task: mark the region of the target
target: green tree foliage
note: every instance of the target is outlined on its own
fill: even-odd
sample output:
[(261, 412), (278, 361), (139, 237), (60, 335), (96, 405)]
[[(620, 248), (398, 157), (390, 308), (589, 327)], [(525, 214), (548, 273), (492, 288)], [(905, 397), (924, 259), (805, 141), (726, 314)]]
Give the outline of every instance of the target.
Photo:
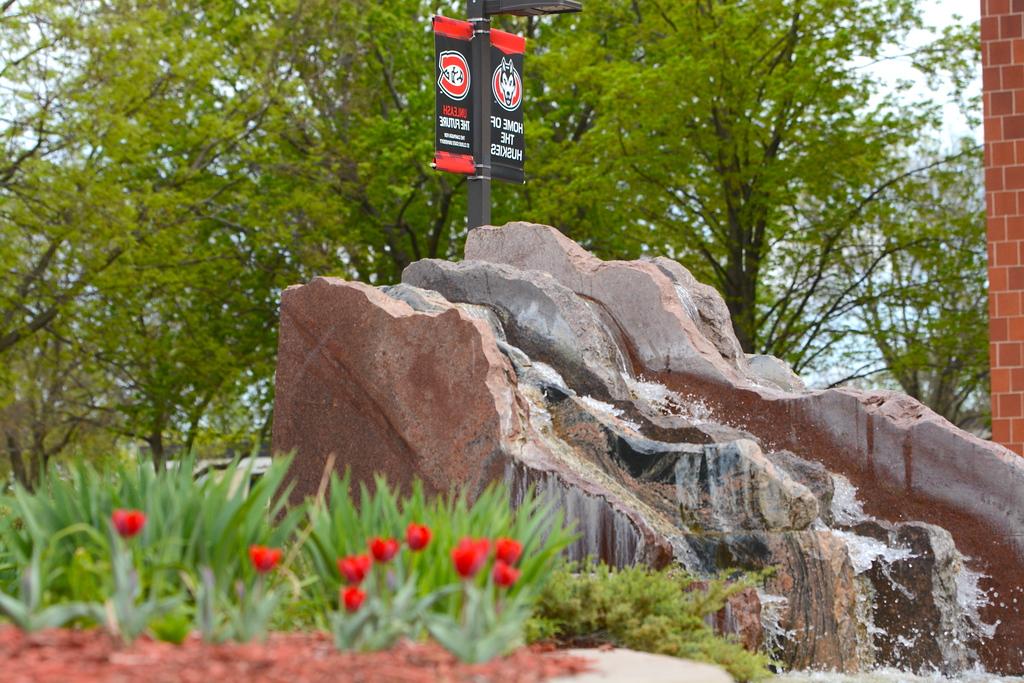
[[(539, 33), (544, 52), (530, 67), (553, 80), (534, 93), (540, 126), (553, 134), (532, 170), (540, 172), (532, 196), (537, 217), (565, 227), (606, 254), (670, 252), (723, 292), (744, 350), (787, 357), (798, 370), (809, 366), (842, 334), (834, 323), (858, 305), (843, 268), (846, 250), (857, 247), (857, 231), (885, 201), (906, 172), (906, 150), (939, 121), (938, 105), (916, 102), (904, 93), (885, 92), (876, 72), (862, 66), (883, 59), (922, 23), (915, 0), (765, 0), (757, 2), (714, 0), (675, 3), (596, 0), (567, 29), (560, 22)], [(961, 33), (948, 33), (916, 55), (918, 66), (932, 75), (941, 67), (959, 83), (977, 55), (970, 26)]]
[[(430, 170), (434, 71), (430, 14), (464, 15), (460, 1), (184, 0), (95, 3), (82, 0), (16, 0), (0, 3), (0, 425), (9, 463), (25, 483), (61, 448), (110, 435), (146, 445), (159, 465), (173, 449), (268, 432), (280, 289), (323, 272), (376, 283), (393, 282), (411, 260), (459, 255), (465, 234), (465, 180)], [(675, 256), (724, 293), (745, 349), (783, 356), (799, 369), (821, 370), (837, 360), (836, 343), (855, 329), (905, 388), (907, 369), (948, 323), (930, 319), (899, 340), (886, 336), (897, 309), (949, 308), (912, 295), (919, 278), (951, 273), (918, 235), (952, 223), (968, 231), (968, 192), (946, 192), (938, 204), (912, 194), (922, 188), (955, 187), (955, 169), (977, 163), (977, 157), (913, 151), (938, 121), (938, 109), (886, 90), (866, 64), (887, 58), (921, 22), (915, 0), (693, 0), (588, 0), (584, 14), (547, 19), (502, 19), (496, 24), (528, 35), (528, 187), (495, 187), (495, 220), (530, 219), (555, 225), (608, 258), (660, 253)], [(952, 81), (959, 95), (977, 50), (970, 27), (944, 34), (910, 56), (925, 74)], [(957, 284), (961, 312), (975, 329), (983, 308), (975, 269)], [(951, 417), (957, 403), (926, 389), (915, 393)], [(979, 366), (945, 379), (959, 397)]]
[(56, 336), (40, 335), (38, 344), (22, 344), (12, 354), (16, 363), (16, 372), (9, 381), (16, 399), (0, 406), (0, 435), (9, 465), (17, 480), (30, 487), (38, 483), (51, 458), (67, 449), (71, 444), (82, 445), (98, 435), (85, 419), (89, 412), (90, 386), (96, 379), (77, 360), (71, 348)]
[[(0, 233), (8, 263), (0, 289), (0, 349), (6, 370), (18, 374), (26, 371), (12, 352), (17, 345), (45, 346), (38, 334), (59, 338), (95, 378), (80, 419), (147, 442), (158, 464), (163, 460), (165, 438), (189, 445), (209, 411), (227, 411), (271, 376), (275, 337), (270, 329), (279, 289), (298, 276), (280, 246), (281, 237), (297, 242), (301, 236), (239, 220), (258, 191), (259, 174), (252, 164), (264, 148), (269, 110), (284, 103), (294, 83), (282, 66), (292, 14), (286, 3), (253, 3), (244, 8), (232, 2), (158, 4), (45, 2), (15, 3), (4, 17), (2, 53), (18, 55), (3, 66), (12, 117), (4, 130), (6, 149)], [(9, 382), (7, 402), (23, 403), (25, 393)]]
[[(309, 258), (311, 250), (322, 254), (353, 277), (374, 282), (395, 282), (406, 265), (421, 258), (443, 257), (457, 253), (453, 240), (465, 233), (465, 178), (434, 172), (429, 165), (433, 157), (434, 55), (429, 18), (435, 11), (457, 16), (463, 11), (449, 3), (397, 0), (392, 2), (311, 0), (296, 7), (295, 28), (291, 33), (295, 94), (279, 112), (276, 135), (267, 152), (261, 180), (266, 213), (323, 237), (319, 240), (303, 240), (298, 257)], [(323, 226), (337, 226), (336, 233), (322, 234)]]

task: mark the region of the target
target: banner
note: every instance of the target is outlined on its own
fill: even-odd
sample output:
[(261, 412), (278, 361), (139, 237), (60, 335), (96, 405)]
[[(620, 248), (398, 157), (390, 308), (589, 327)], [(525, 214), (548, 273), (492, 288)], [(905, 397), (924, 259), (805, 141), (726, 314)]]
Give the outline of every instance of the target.
[(524, 94), (523, 73), (526, 41), (523, 37), (498, 30), (491, 29), (491, 73), (489, 86), (493, 98), (491, 116), (491, 137), (490, 152), (493, 178), (518, 183), (525, 183), (524, 162), (525, 147), (523, 106)]
[(434, 166), (439, 170), (470, 175), (475, 172), (472, 147), (474, 114), (472, 103), (472, 88), (480, 86), (473, 83), (470, 65), (470, 45), (473, 35), (472, 23), (435, 16), (432, 21), (435, 36), (436, 90), (435, 153)]

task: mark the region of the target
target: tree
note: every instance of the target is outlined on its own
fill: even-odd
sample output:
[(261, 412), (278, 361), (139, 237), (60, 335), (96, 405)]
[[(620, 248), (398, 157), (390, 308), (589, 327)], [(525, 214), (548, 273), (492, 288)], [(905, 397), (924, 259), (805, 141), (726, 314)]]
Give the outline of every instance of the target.
[[(434, 75), (430, 14), (463, 15), (463, 1), (205, 0), (100, 4), (76, 0), (0, 0), (0, 407), (22, 453), (34, 442), (24, 477), (66, 445), (98, 430), (147, 445), (158, 466), (177, 448), (189, 448), (216, 430), (266, 434), (271, 403), (279, 292), (286, 286), (323, 273), (381, 284), (395, 281), (411, 260), (459, 255), (465, 234), (465, 179), (431, 170)], [(531, 186), (495, 186), (495, 220), (526, 218), (554, 224), (608, 258), (654, 253), (674, 255), (724, 292), (745, 348), (784, 356), (800, 369), (825, 367), (837, 357), (835, 342), (854, 333), (876, 347), (885, 367), (931, 402), (958, 405), (923, 366), (907, 361), (940, 337), (951, 302), (920, 298), (917, 282), (951, 275), (929, 248), (951, 248), (949, 239), (927, 228), (947, 218), (968, 233), (966, 203), (936, 208), (913, 193), (951, 185), (953, 168), (974, 156), (914, 156), (914, 144), (935, 122), (935, 109), (889, 95), (864, 66), (921, 24), (913, 0), (694, 0), (588, 0), (586, 13), (549, 20), (502, 18), (495, 25), (528, 34), (528, 170)], [(932, 77), (950, 73), (959, 87), (977, 47), (961, 33), (952, 31), (912, 57)], [(958, 284), (960, 310), (968, 317), (974, 270)], [(974, 357), (951, 380), (961, 391), (968, 384)], [(919, 323), (885, 340), (894, 319)], [(933, 366), (953, 357), (951, 349), (929, 359)], [(70, 374), (67, 357), (81, 362)]]
[(297, 8), (289, 41), (289, 58), (296, 75), (293, 93), (278, 113), (259, 171), (263, 212), (285, 222), (304, 236), (294, 246), (306, 272), (326, 267), (369, 282), (395, 282), (406, 265), (420, 259), (455, 255), (465, 232), (465, 178), (432, 171), (434, 74), (433, 41), (428, 18), (436, 11), (463, 12), (465, 3), (400, 0), (394, 2), (310, 0)]
[[(983, 432), (989, 417), (989, 391), (988, 324), (986, 292), (987, 240), (984, 217), (984, 192), (980, 149), (965, 140), (961, 155), (952, 162), (933, 167), (926, 175), (909, 178), (893, 205), (887, 224), (878, 226), (875, 252), (886, 255), (876, 277), (864, 283), (860, 298), (864, 303), (857, 311), (850, 332), (872, 343), (869, 351), (862, 345), (851, 355), (862, 363), (862, 377), (880, 373), (891, 378), (902, 391), (919, 400), (962, 428)], [(915, 161), (916, 165), (927, 165), (928, 157)], [(931, 159), (949, 156), (933, 152)], [(851, 259), (851, 268), (856, 268), (857, 259)]]
[(87, 121), (89, 113), (75, 103), (86, 98), (79, 70), (74, 67), (77, 54), (67, 35), (74, 13), (69, 7), (59, 11), (37, 2), (7, 2), (0, 18), (0, 151), (0, 285), (0, 360), (15, 346), (55, 321), (89, 286), (95, 276), (110, 268), (131, 245), (133, 238), (120, 219), (125, 215), (121, 207), (110, 203), (110, 189), (97, 179), (103, 172), (95, 152), (107, 142)]
[(39, 335), (38, 345), (20, 344), (15, 353), (8, 355), (12, 360), (8, 399), (0, 409), (0, 447), (17, 482), (30, 490), (34, 488), (53, 457), (61, 453), (74, 442), (80, 442), (99, 431), (90, 404), (102, 378), (96, 376), (89, 365), (81, 361), (78, 353), (65, 342), (51, 335)]
[[(249, 3), (245, 9), (232, 2), (119, 5), (40, 2), (17, 3), (13, 31), (5, 25), (1, 40), (25, 53), (5, 66), (13, 101), (4, 130), (9, 173), (0, 190), (0, 226), (5, 268), (0, 285), (0, 356), (9, 370), (19, 346), (29, 344), (31, 354), (60, 339), (103, 373), (105, 391), (95, 393), (88, 406), (107, 428), (148, 442), (158, 467), (164, 462), (164, 439), (172, 435), (189, 446), (207, 409), (236, 402), (251, 371), (271, 375), (277, 294), (295, 270), (275, 247), (281, 231), (258, 232), (254, 215), (236, 223), (259, 189), (253, 167), (271, 108), (282, 104), (293, 81), (283, 57), (292, 10), (286, 2)], [(5, 401), (20, 403), (18, 390), (8, 381)]]
[[(723, 292), (744, 350), (784, 356), (800, 371), (829, 362), (828, 349), (843, 333), (843, 320), (862, 304), (858, 297), (881, 263), (871, 264), (850, 283), (845, 265), (848, 252), (859, 248), (860, 226), (873, 224), (902, 179), (927, 170), (906, 168), (907, 149), (938, 122), (936, 105), (901, 100), (862, 67), (863, 61), (880, 60), (922, 22), (914, 0), (766, 0), (754, 3), (719, 0), (673, 3), (649, 1), (597, 0), (569, 26), (559, 21), (536, 31), (542, 54), (533, 68), (548, 79), (534, 88), (541, 151), (528, 150), (541, 178), (529, 194), (528, 211), (541, 220), (553, 221), (606, 254), (669, 252)], [(967, 31), (949, 33), (915, 55), (916, 63), (931, 75), (951, 70), (959, 84), (977, 49)]]

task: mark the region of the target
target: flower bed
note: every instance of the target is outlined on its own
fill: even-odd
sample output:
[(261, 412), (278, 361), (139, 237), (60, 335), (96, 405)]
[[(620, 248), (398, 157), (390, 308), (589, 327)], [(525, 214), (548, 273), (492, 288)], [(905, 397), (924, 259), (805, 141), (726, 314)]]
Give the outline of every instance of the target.
[(492, 486), (471, 503), (462, 495), (428, 499), (419, 486), (402, 498), (380, 478), (371, 491), (334, 475), (325, 480), (319, 497), (285, 509), (287, 460), (281, 459), (248, 491), (248, 474), (234, 466), (217, 479), (194, 482), (187, 465), (159, 476), (143, 464), (108, 477), (84, 467), (65, 477), (49, 477), (39, 493), (16, 489), (5, 505), (11, 510), (0, 532), (0, 614), (27, 633), (68, 624), (100, 626), (125, 646), (146, 633), (164, 641), (180, 642), (196, 630), (204, 643), (262, 641), (271, 628), (331, 631), (337, 650), (362, 652), (387, 650), (403, 639), (420, 640), (428, 636), (464, 662), (481, 664), (523, 645), (524, 627), (544, 583), (573, 536), (553, 509), (529, 495), (513, 512), (507, 491)]
[(538, 647), (523, 647), (528, 638), (625, 646), (724, 664), (739, 680), (763, 676), (767, 660), (714, 636), (705, 621), (741, 583), (709, 581), (707, 591), (690, 592), (691, 579), (683, 573), (566, 565), (560, 556), (574, 536), (557, 511), (528, 494), (513, 511), (507, 489), (491, 486), (471, 503), (463, 496), (426, 497), (419, 486), (402, 497), (381, 479), (370, 489), (334, 475), (324, 481), (320, 496), (287, 508), (286, 459), (281, 459), (253, 485), (236, 464), (217, 478), (194, 481), (188, 463), (159, 476), (144, 464), (106, 474), (85, 466), (46, 480), (40, 490), (0, 497), (0, 615), (18, 628), (0, 625), (0, 662), (27, 680), (189, 680), (196, 670), (196, 680), (318, 680), (319, 672), (331, 672), (331, 680), (541, 680), (546, 674), (571, 672), (582, 664), (555, 656), (538, 657)]

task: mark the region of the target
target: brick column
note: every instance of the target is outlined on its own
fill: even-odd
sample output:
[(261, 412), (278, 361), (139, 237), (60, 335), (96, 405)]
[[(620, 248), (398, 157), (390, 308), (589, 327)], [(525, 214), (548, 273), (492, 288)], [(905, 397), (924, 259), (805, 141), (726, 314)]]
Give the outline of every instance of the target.
[(981, 0), (981, 28), (983, 72), (986, 205), (987, 209), (992, 430), (992, 439), (1020, 454), (1024, 454), (1024, 304), (1021, 297), (1024, 292), (1024, 20), (1024, 0)]

